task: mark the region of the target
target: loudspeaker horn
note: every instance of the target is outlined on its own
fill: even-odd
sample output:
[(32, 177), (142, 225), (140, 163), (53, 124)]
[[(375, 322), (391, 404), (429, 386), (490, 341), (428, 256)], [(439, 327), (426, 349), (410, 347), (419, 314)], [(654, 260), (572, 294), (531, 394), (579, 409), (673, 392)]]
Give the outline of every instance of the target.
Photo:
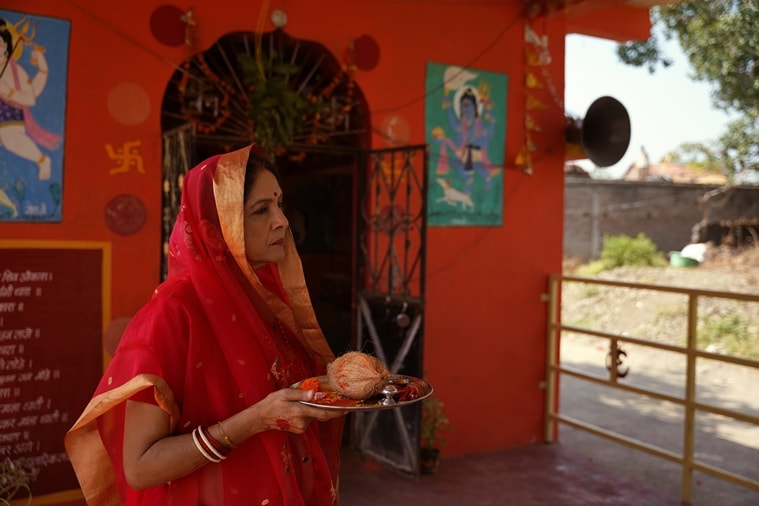
[(609, 96), (604, 96), (595, 100), (588, 109), (583, 119), (575, 119), (567, 116), (567, 121), (565, 133), (567, 143), (566, 156), (567, 160), (588, 158), (599, 167), (608, 167), (618, 162), (624, 155), (629, 145), (630, 140), (631, 128), (629, 115), (625, 107), (617, 100)]

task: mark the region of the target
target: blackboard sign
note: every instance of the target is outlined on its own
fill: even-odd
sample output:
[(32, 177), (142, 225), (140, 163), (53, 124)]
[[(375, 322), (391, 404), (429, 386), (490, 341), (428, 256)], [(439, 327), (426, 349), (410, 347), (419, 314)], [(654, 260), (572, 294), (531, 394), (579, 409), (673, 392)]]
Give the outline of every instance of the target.
[(68, 243), (47, 243), (50, 247), (2, 241), (0, 245), (0, 460), (23, 461), (39, 471), (31, 484), (32, 497), (80, 488), (64, 448), (64, 435), (76, 420), (89, 400), (102, 374), (103, 355), (102, 340), (105, 313), (104, 296), (109, 288), (104, 281), (105, 256), (111, 253), (105, 244), (89, 243), (85, 246)]

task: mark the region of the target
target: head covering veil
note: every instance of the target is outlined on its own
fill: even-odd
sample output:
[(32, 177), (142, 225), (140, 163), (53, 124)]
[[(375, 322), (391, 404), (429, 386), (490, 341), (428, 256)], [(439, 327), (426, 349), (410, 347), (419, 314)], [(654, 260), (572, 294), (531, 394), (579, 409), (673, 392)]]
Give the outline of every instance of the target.
[(286, 234), (284, 259), (254, 270), (245, 256), (243, 191), (249, 153), (268, 159), (261, 147), (254, 146), (210, 158), (189, 171), (183, 180), (181, 207), (169, 240), (169, 275), (146, 305), (132, 319), (90, 403), (65, 438), (67, 451), (89, 504), (219, 504), (320, 505), (337, 503), (337, 477), (342, 420), (311, 424), (305, 433), (297, 436), (283, 431), (268, 431), (257, 434), (236, 447), (222, 463), (206, 465), (191, 475), (143, 492), (131, 491), (123, 482), (122, 456), (125, 401), (140, 391), (152, 388), (155, 401), (169, 416), (172, 434), (189, 433), (200, 424), (209, 426), (263, 399), (268, 394), (311, 375), (324, 374), (326, 364), (334, 358), (313, 312), (300, 260), (290, 231)]

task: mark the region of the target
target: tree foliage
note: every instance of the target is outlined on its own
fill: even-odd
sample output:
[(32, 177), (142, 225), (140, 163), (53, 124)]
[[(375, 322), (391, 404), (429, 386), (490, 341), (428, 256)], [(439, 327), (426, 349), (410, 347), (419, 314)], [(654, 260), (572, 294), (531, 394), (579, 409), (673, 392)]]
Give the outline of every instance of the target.
[(672, 63), (662, 49), (656, 33), (662, 33), (666, 39), (676, 38), (692, 66), (694, 79), (713, 84), (712, 98), (714, 106), (737, 118), (728, 125), (727, 132), (716, 141), (707, 157), (711, 162), (717, 160), (728, 175), (738, 177), (749, 172), (759, 173), (759, 29), (759, 0), (691, 0), (652, 8), (653, 35), (647, 41), (626, 43), (617, 47), (618, 57), (626, 64), (647, 67), (650, 72), (655, 72), (659, 66), (666, 67)]
[(669, 154), (669, 161), (681, 165), (687, 165), (693, 170), (701, 172), (722, 173), (723, 171), (722, 161), (719, 156), (709, 145), (698, 142), (686, 143), (681, 144), (677, 152)]

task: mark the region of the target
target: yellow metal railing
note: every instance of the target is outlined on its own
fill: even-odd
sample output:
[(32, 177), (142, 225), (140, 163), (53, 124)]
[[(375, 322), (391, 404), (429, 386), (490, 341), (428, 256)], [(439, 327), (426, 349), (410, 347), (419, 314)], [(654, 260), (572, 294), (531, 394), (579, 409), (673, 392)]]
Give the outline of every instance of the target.
[[(681, 500), (691, 504), (693, 472), (698, 471), (759, 492), (759, 482), (718, 467), (706, 464), (695, 458), (695, 418), (698, 411), (719, 415), (759, 427), (759, 417), (699, 401), (696, 394), (698, 379), (696, 367), (697, 359), (706, 359), (748, 367), (759, 371), (759, 362), (739, 357), (708, 352), (697, 347), (697, 313), (699, 298), (712, 298), (759, 303), (759, 296), (747, 294), (706, 290), (558, 275), (554, 274), (549, 277), (548, 309), (547, 384), (545, 430), (545, 441), (555, 442), (558, 424), (565, 424), (678, 464), (682, 468)], [(684, 347), (651, 340), (577, 326), (562, 324), (561, 297), (563, 283), (569, 282), (618, 287), (639, 290), (650, 290), (680, 294), (687, 297), (687, 333)], [(674, 452), (632, 437), (617, 433), (578, 419), (560, 414), (558, 409), (559, 379), (562, 374), (620, 390), (669, 402), (684, 407), (682, 453)], [(628, 343), (685, 355), (685, 376), (684, 395), (676, 396), (619, 382), (627, 372), (618, 368), (620, 345)], [(560, 364), (560, 343), (562, 332), (583, 334), (607, 340), (609, 344), (608, 377), (602, 377)]]

